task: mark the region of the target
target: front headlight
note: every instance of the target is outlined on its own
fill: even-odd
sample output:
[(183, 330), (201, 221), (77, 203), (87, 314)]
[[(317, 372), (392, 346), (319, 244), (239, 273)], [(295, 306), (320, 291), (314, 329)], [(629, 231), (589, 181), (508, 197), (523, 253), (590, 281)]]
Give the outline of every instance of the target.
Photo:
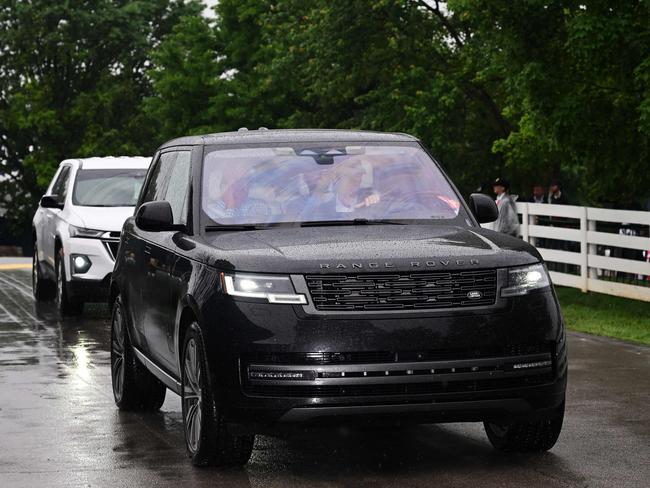
[(105, 232), (105, 231), (90, 229), (69, 225), (69, 231), (70, 237), (89, 238), (100, 238)]
[(508, 269), (508, 282), (506, 287), (502, 288), (501, 293), (501, 297), (507, 297), (524, 295), (534, 290), (545, 288), (550, 286), (550, 280), (544, 265), (540, 263), (533, 265)]
[(220, 274), (224, 292), (229, 295), (241, 297), (265, 299), (270, 303), (291, 304), (307, 304), (306, 296), (302, 294), (296, 294), (292, 282), (288, 276), (268, 275), (236, 274), (227, 274), (223, 272)]

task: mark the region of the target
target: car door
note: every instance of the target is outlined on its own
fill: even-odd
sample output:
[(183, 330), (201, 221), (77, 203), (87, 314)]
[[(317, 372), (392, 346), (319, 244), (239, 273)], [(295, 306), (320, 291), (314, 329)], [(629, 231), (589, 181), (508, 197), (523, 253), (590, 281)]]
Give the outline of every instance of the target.
[[(44, 209), (43, 232), (39, 246), (39, 252), (43, 252), (43, 260), (47, 263), (47, 267), (51, 269), (54, 274), (56, 261), (55, 248), (56, 231), (59, 218), (62, 210), (55, 208)], [(62, 166), (48, 195), (56, 196), (58, 202), (62, 205), (65, 203), (71, 170), (71, 165), (67, 164)]]
[[(140, 288), (142, 295), (141, 313), (142, 323), (146, 337), (148, 355), (162, 368), (171, 372), (175, 367), (174, 357), (169, 354), (170, 331), (173, 331), (175, 309), (170, 299), (170, 275), (171, 267), (175, 259), (173, 237), (176, 232), (147, 232), (139, 230), (142, 237), (141, 282)], [(187, 198), (189, 182), (190, 150), (173, 150), (161, 153), (142, 203), (159, 200), (167, 200), (171, 205), (175, 223), (185, 224), (187, 216)]]
[[(168, 279), (169, 296), (165, 303), (165, 322), (160, 324), (161, 330), (157, 331), (159, 337), (164, 338), (166, 347), (161, 347), (156, 356), (172, 371), (177, 370), (175, 339), (174, 335), (179, 303), (184, 293), (188, 269), (186, 260), (182, 255), (188, 249), (187, 232), (182, 232), (172, 233), (170, 242), (173, 252)], [(174, 224), (184, 226), (188, 232), (191, 225), (189, 221), (189, 209), (191, 202), (191, 166), (192, 152), (188, 150), (178, 150), (176, 154), (172, 176), (166, 192), (166, 199), (171, 205), (174, 218)]]
[[(53, 270), (50, 268), (50, 264), (47, 259), (48, 253), (46, 250), (50, 247), (54, 248), (53, 240), (49, 228), (49, 220), (51, 216), (50, 209), (39, 206), (34, 217), (34, 229), (36, 236), (37, 258), (41, 266), (41, 271), (47, 273), (50, 278)], [(52, 194), (52, 190), (57, 184), (61, 175), (62, 167), (59, 167), (45, 193), (44, 196)]]

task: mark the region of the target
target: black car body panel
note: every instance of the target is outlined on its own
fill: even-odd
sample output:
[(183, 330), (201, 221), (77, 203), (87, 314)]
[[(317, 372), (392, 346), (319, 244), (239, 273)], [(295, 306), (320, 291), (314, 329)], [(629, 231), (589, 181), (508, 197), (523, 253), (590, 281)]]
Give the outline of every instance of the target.
[[(260, 430), (279, 423), (342, 422), (351, 419), (403, 420), (416, 422), (500, 419), (533, 414), (558, 406), (564, 401), (567, 367), (563, 320), (552, 286), (513, 298), (500, 296), (507, 281), (507, 269), (542, 262), (539, 252), (522, 240), (481, 229), (468, 211), (464, 224), (349, 225), (322, 227), (272, 226), (264, 230), (204, 231), (199, 186), (204, 145), (262, 145), (282, 141), (396, 141), (419, 144), (410, 136), (344, 131), (258, 131), (251, 133), (190, 137), (165, 144), (156, 156), (180, 148), (193, 152), (186, 231), (145, 232), (137, 227), (133, 217), (126, 222), (113, 276), (112, 298), (119, 293), (126, 308), (131, 341), (142, 361), (171, 389), (180, 392), (180, 346), (189, 320), (198, 322), (206, 339), (213, 385), (219, 407), (233, 428)], [(494, 295), (489, 305), (425, 309), (383, 309), (318, 310), (311, 297), (309, 279), (355, 274), (420, 277), (427, 273), (462, 273), (470, 271), (494, 271)], [(222, 272), (290, 275), (296, 291), (308, 297), (305, 305), (279, 304), (224, 294)], [(276, 371), (290, 371), (301, 379), (274, 378)]]
[(538, 252), (522, 245), (522, 240), (490, 233), (488, 238), (481, 229), (422, 225), (395, 226), (339, 227), (329, 232), (320, 227), (306, 228), (278, 227), (265, 230), (244, 232), (214, 232), (204, 236), (204, 243), (212, 249), (213, 263), (226, 269), (270, 273), (286, 273), (353, 272), (357, 270), (392, 270), (396, 271), (441, 270), (497, 268), (535, 263), (541, 261)]

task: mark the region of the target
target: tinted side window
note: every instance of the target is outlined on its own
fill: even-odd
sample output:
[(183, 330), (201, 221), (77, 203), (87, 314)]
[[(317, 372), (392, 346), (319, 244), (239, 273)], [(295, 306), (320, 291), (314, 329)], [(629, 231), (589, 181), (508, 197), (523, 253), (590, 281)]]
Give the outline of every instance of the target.
[(151, 176), (148, 181), (146, 189), (141, 203), (145, 203), (150, 201), (163, 200), (169, 179), (169, 164), (164, 164), (166, 155), (162, 154), (155, 163), (155, 165)]
[(65, 200), (69, 180), (70, 166), (65, 166), (61, 171), (58, 176), (56, 181), (53, 186), (51, 194), (57, 196), (59, 203), (63, 203)]
[(175, 153), (167, 153), (162, 156), (170, 155), (171, 175), (165, 194), (165, 198), (170, 204), (172, 208), (175, 224), (186, 224), (187, 218), (188, 192), (189, 188), (190, 170), (191, 152), (187, 151), (180, 151)]
[(175, 224), (185, 224), (187, 211), (191, 153), (190, 151), (176, 151), (163, 153), (158, 160), (152, 174), (145, 191), (142, 203), (151, 201), (164, 200), (168, 201), (172, 208)]

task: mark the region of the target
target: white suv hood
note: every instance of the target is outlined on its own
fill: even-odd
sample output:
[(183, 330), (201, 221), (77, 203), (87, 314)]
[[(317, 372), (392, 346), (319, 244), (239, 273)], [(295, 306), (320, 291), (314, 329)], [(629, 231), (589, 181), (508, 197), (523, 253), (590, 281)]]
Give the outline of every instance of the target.
[(73, 216), (70, 220), (71, 224), (90, 229), (109, 231), (121, 231), (124, 223), (127, 218), (133, 215), (134, 207), (99, 207), (75, 206), (72, 211)]

